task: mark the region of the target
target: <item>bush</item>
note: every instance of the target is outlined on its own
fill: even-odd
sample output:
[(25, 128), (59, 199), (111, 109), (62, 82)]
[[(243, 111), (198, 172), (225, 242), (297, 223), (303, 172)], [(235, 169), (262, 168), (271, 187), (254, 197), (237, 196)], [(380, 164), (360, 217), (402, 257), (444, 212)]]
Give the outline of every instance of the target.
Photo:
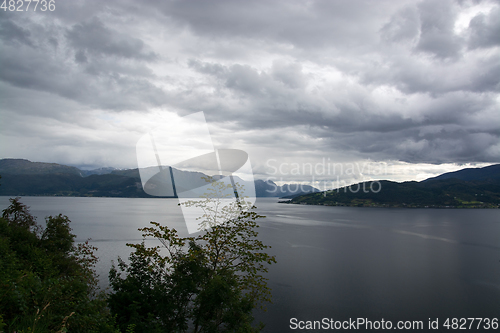
[(41, 228), (29, 211), (28, 207), (16, 199), (10, 199), (11, 204), (3, 213), (0, 219), (0, 326), (4, 325), (4, 330), (8, 332), (66, 332), (69, 327), (71, 332), (114, 332), (112, 319), (106, 307), (105, 295), (98, 291), (96, 274), (93, 268), (97, 260), (93, 253), (95, 249), (86, 242), (75, 246), (74, 241), (75, 235), (71, 234), (70, 221), (67, 216), (60, 215), (47, 217), (45, 230)]
[(262, 324), (255, 328), (251, 325), (253, 320), (252, 311), (258, 305), (263, 306), (271, 297), (266, 278), (262, 274), (267, 272), (267, 265), (276, 262), (275, 257), (263, 252), (267, 247), (258, 238), (256, 219), (263, 217), (250, 210), (245, 210), (249, 204), (242, 198), (228, 206), (219, 205), (222, 195), (227, 190), (222, 182), (213, 182), (213, 190), (201, 201), (192, 201), (185, 204), (203, 208), (205, 214), (201, 219), (201, 225), (204, 229), (198, 237), (179, 237), (175, 229), (171, 229), (156, 222), (151, 222), (152, 226), (140, 229), (144, 238), (153, 237), (160, 241), (162, 246), (146, 247), (144, 241), (140, 244), (126, 244), (136, 249), (129, 257), (130, 265), (118, 259), (118, 269), (114, 265), (110, 272), (110, 281), (114, 293), (109, 296), (109, 305), (122, 331), (134, 326), (136, 332), (255, 332), (263, 328)]

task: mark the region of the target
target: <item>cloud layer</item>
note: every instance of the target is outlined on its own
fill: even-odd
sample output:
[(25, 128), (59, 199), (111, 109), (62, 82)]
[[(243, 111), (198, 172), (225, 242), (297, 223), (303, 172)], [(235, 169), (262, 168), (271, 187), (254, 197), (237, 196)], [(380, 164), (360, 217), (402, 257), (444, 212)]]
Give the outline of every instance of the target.
[(151, 1), (96, 1), (58, 2), (54, 12), (0, 12), (0, 87), (2, 96), (0, 157), (22, 157), (40, 161), (53, 161), (77, 165), (134, 167), (134, 143), (143, 133), (169, 113), (185, 115), (201, 110), (205, 111), (216, 146), (248, 149), (258, 171), (265, 175), (265, 161), (270, 159), (316, 161), (326, 157), (340, 161), (397, 161), (411, 163), (500, 163), (500, 7), (496, 1), (358, 1), (340, 2), (318, 1), (216, 1)]

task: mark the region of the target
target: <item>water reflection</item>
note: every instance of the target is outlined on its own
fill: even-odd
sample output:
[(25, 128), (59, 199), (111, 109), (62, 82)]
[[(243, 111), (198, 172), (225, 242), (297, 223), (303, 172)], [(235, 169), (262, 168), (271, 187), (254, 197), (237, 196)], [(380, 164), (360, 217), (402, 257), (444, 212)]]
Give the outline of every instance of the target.
[[(268, 312), (256, 312), (257, 318), (267, 324), (265, 332), (290, 332), (289, 321), (293, 317), (303, 320), (366, 318), (373, 320), (422, 320), (426, 325), (429, 318), (444, 320), (448, 317), (500, 317), (500, 210), (391, 209), (312, 206), (277, 204), (275, 199), (262, 199), (257, 200), (258, 213), (268, 216), (260, 221), (260, 238), (273, 247), (269, 251), (277, 257), (278, 263), (270, 267), (268, 276), (274, 303), (268, 306)], [(98, 255), (101, 259), (98, 269), (102, 279), (101, 284), (106, 285), (110, 262), (119, 255), (126, 259), (130, 250), (124, 243), (142, 240), (138, 228), (146, 226), (150, 220), (174, 227), (183, 235), (188, 235), (176, 199), (53, 198), (33, 197), (22, 199), (42, 222), (45, 215), (62, 213), (71, 217), (73, 230), (80, 241), (90, 237), (99, 249)], [(0, 197), (1, 208), (8, 206), (8, 198)]]

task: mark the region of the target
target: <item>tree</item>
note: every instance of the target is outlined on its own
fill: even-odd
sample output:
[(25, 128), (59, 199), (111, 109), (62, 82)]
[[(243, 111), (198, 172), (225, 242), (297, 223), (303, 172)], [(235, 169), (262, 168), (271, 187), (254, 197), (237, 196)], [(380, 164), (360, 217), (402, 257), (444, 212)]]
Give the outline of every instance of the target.
[(93, 268), (97, 260), (93, 253), (95, 249), (86, 242), (75, 246), (74, 241), (75, 235), (71, 234), (70, 221), (67, 216), (60, 215), (47, 217), (45, 230), (38, 225), (35, 218), (30, 214), (28, 207), (20, 202), (19, 198), (10, 199), (11, 205), (3, 211), (0, 223), (0, 325), (7, 332), (66, 332), (70, 327), (72, 332), (115, 332), (113, 320), (106, 308), (105, 295), (97, 290), (97, 277)]
[(20, 198), (16, 198), (14, 199), (10, 199), (11, 205), (2, 211), (2, 218), (10, 222), (10, 224), (18, 226), (24, 229), (29, 230), (38, 235), (41, 231), (41, 226), (37, 225), (36, 220), (30, 213), (28, 207), (20, 202)]
[[(255, 207), (242, 197), (237, 200), (225, 200), (231, 185), (208, 178), (212, 185), (209, 191), (202, 200), (195, 200), (184, 203), (187, 207), (196, 206), (204, 212), (200, 218), (200, 234), (195, 237), (179, 237), (176, 230), (152, 221), (151, 226), (140, 229), (144, 238), (153, 237), (161, 242), (159, 246), (146, 247), (145, 242), (138, 244), (127, 244), (135, 249), (130, 258), (130, 265), (119, 259), (118, 270), (114, 265), (110, 272), (110, 280), (114, 293), (110, 295), (109, 304), (122, 330), (133, 326), (137, 332), (254, 332), (259, 331), (262, 325), (254, 329), (251, 325), (253, 320), (252, 311), (257, 305), (261, 306), (270, 301), (271, 294), (264, 276), (268, 265), (276, 262), (275, 257), (264, 252), (268, 247), (257, 239), (258, 233), (256, 220), (263, 217), (254, 212)], [(123, 279), (120, 272), (127, 274)]]

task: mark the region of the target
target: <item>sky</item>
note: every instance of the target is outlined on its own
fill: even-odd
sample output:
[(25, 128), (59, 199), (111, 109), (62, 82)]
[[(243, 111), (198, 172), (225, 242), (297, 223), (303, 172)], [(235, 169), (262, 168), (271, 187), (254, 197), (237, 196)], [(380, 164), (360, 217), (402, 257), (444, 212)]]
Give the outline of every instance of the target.
[(52, 11), (23, 7), (21, 11), (0, 10), (0, 158), (24, 158), (32, 161), (61, 163), (87, 169), (102, 167), (137, 168), (136, 144), (141, 137), (160, 124), (201, 111), (205, 114), (214, 147), (238, 149), (247, 151), (256, 178), (285, 182), (309, 183), (320, 187), (319, 182), (341, 180), (350, 183), (369, 179), (418, 180), (467, 167), (480, 167), (500, 162), (500, 4), (496, 1), (370, 1), (366, 0), (344, 1), (137, 1), (127, 0), (87, 1), (56, 1)]

